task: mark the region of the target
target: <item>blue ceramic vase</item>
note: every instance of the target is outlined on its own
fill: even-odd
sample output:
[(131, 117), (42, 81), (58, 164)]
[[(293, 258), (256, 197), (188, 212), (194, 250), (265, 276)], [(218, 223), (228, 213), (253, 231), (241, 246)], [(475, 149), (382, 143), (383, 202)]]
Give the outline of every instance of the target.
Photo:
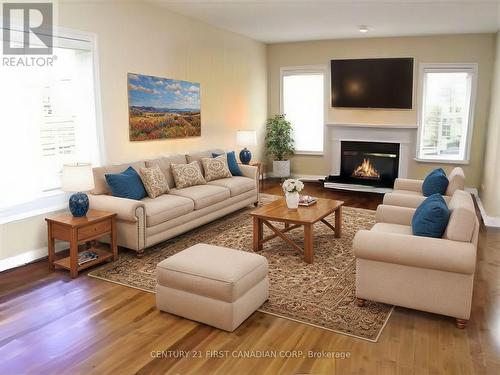
[(88, 211), (89, 207), (89, 200), (87, 194), (80, 192), (72, 195), (71, 196), (69, 200), (69, 209), (73, 216), (77, 217), (81, 217), (85, 216)]

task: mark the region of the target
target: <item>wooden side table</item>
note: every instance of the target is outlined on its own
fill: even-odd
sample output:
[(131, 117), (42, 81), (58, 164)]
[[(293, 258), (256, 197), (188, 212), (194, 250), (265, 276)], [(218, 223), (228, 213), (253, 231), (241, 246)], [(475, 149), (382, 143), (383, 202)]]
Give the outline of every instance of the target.
[(256, 162), (250, 162), (250, 164), (248, 165), (255, 166), (259, 169), (258, 170), (259, 182), (258, 191), (260, 194), (261, 188), (261, 183), (263, 186), (264, 180), (264, 168), (265, 164), (264, 163), (259, 161), (254, 161)]
[[(65, 214), (45, 219), (48, 226), (48, 248), (49, 266), (52, 270), (58, 267), (69, 270), (72, 278), (76, 278), (79, 271), (104, 262), (117, 259), (116, 218), (116, 214), (102, 211), (90, 210), (85, 217), (74, 217), (70, 214)], [(111, 238), (110, 249), (107, 250), (94, 247), (90, 250), (98, 255), (97, 259), (78, 265), (78, 248), (79, 244), (85, 243), (96, 240), (101, 237), (109, 234)], [(70, 255), (64, 259), (55, 260), (55, 249), (54, 244), (56, 239), (66, 241), (70, 243)]]

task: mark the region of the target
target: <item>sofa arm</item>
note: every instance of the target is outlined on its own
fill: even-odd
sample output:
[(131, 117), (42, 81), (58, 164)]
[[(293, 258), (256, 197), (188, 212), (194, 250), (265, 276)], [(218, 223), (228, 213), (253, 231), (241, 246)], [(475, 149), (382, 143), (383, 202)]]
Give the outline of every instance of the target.
[(376, 223), (385, 223), (406, 225), (410, 226), (412, 221), (413, 216), (415, 212), (414, 208), (403, 207), (393, 206), (382, 204), (377, 207), (376, 214)]
[(472, 243), (460, 242), (437, 238), (422, 237), (410, 235), (361, 230), (356, 233), (353, 242), (354, 253), (356, 258), (415, 267), (465, 274), (474, 274), (476, 263), (476, 248)]
[(417, 192), (421, 193), (422, 191), (423, 180), (407, 179), (401, 178), (397, 178), (394, 183), (394, 190), (405, 190)]
[(242, 173), (244, 177), (247, 177), (253, 179), (257, 182), (258, 182), (259, 178), (258, 171), (258, 167), (244, 164), (240, 164), (239, 166)]
[(116, 213), (118, 219), (131, 222), (136, 222), (140, 219), (144, 220), (145, 214), (145, 207), (143, 202), (135, 200), (111, 196), (109, 195), (99, 195), (89, 194), (90, 208), (92, 209), (106, 211)]

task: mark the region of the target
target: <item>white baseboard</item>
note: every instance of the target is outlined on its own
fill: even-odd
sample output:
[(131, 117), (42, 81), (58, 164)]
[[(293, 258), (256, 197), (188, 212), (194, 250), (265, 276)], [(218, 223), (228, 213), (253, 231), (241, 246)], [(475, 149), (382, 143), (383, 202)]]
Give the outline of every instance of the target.
[[(48, 253), (47, 247), (43, 247), (25, 252), (5, 259), (0, 260), (0, 272), (28, 264), (40, 259), (47, 257)], [(56, 252), (60, 252), (68, 247), (66, 243), (56, 243)]]
[(484, 224), (487, 227), (491, 227), (500, 228), (500, 217), (493, 217), (488, 215), (481, 200), (479, 196), (478, 191), (476, 188), (466, 188), (465, 190), (471, 193), (475, 198), (479, 208)]
[[(312, 175), (296, 174), (292, 174), (289, 178), (293, 178), (302, 180), (303, 181), (312, 181), (316, 182), (320, 179), (323, 179), (327, 176), (325, 175)], [(271, 178), (275, 178), (272, 173), (265, 173), (263, 177), (265, 178), (263, 179)]]

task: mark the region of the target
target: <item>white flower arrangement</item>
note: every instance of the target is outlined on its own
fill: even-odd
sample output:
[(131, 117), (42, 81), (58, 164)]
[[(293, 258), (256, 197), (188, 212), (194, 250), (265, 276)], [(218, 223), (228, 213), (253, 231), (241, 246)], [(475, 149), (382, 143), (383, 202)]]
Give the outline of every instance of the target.
[(282, 187), (284, 192), (287, 193), (299, 192), (303, 190), (304, 186), (303, 182), (297, 179), (286, 179), (282, 185)]

